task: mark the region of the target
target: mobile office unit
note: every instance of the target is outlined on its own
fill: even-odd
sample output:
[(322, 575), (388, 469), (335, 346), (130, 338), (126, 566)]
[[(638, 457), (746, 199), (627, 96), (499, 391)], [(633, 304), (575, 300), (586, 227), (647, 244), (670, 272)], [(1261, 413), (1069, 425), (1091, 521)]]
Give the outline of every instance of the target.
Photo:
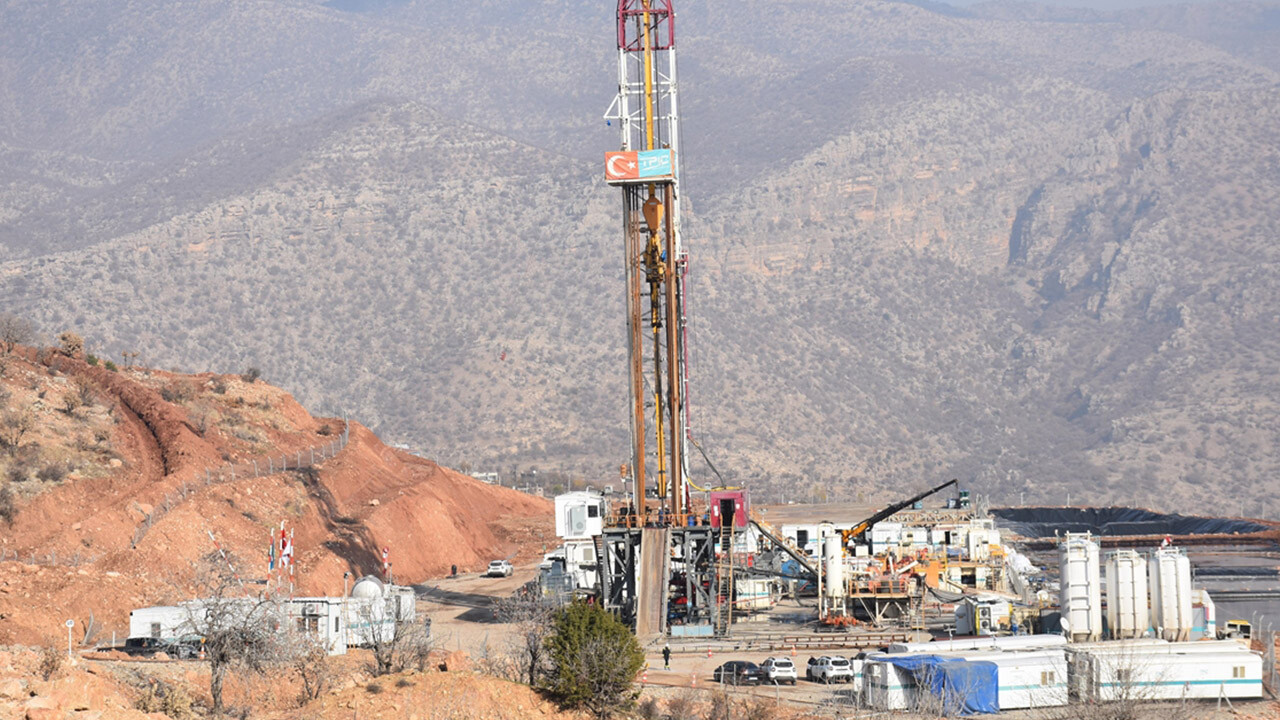
[(899, 667), (882, 655), (867, 657), (863, 669), (863, 697), (868, 708), (880, 710), (905, 710), (915, 706), (916, 683), (910, 672)]
[(347, 633), (343, 626), (346, 603), (346, 599), (337, 597), (313, 597), (311, 598), (293, 598), (288, 601), (288, 619), (296, 632), (314, 639), (323, 646), (329, 655), (341, 655), (347, 652)]
[(1260, 655), (1241, 649), (1186, 648), (1188, 652), (1170, 652), (1170, 646), (1134, 646), (1118, 651), (1096, 648), (1085, 650), (1069, 649), (1070, 693), (1073, 700), (1092, 701), (1240, 698), (1257, 698), (1262, 696), (1262, 661)]
[(934, 653), (970, 650), (985, 650), (989, 649), (1006, 650), (1043, 648), (1067, 645), (1067, 641), (1063, 636), (1054, 634), (1040, 634), (1034, 635), (1000, 636), (980, 636), (956, 638), (926, 642), (893, 643), (888, 646), (889, 653)]
[(187, 610), (177, 606), (154, 606), (131, 611), (129, 622), (129, 638), (149, 638), (165, 640), (175, 639), (193, 632)]
[(973, 661), (991, 662), (997, 666), (998, 696), (999, 709), (1003, 710), (1060, 706), (1067, 704), (1068, 696), (1068, 665), (1063, 647), (1041, 649), (1000, 651), (962, 651), (942, 654), (941, 656)]

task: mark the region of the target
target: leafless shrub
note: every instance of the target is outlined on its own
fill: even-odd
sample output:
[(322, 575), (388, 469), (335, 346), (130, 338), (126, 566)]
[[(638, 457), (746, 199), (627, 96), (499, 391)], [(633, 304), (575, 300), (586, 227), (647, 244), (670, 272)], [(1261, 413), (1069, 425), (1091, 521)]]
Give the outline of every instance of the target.
[(11, 353), (17, 344), (28, 344), (34, 336), (34, 330), (31, 324), (27, 321), (8, 313), (0, 313), (0, 347), (6, 355)]
[(65, 657), (64, 653), (53, 644), (42, 646), (38, 666), (38, 672), (43, 680), (48, 681), (58, 674), (64, 663)]
[(371, 603), (362, 607), (358, 612), (359, 619), (367, 627), (363, 639), (372, 652), (374, 663), (370, 669), (376, 677), (413, 668), (425, 671), (434, 644), (428, 619), (411, 620), (390, 619), (394, 615), (390, 608), (378, 608)]
[(686, 691), (667, 700), (666, 707), (667, 715), (673, 720), (695, 720), (698, 703), (693, 690), (686, 690)]
[(256, 367), (249, 367), (241, 376), (242, 381), (251, 384), (257, 381), (261, 376), (261, 371)]
[(135, 709), (148, 713), (160, 713), (175, 720), (184, 720), (196, 716), (193, 707), (193, 701), (190, 695), (182, 685), (176, 683), (172, 684), (157, 680), (153, 680), (135, 702)]
[(12, 489), (9, 482), (5, 481), (0, 487), (0, 519), (4, 520), (6, 524), (11, 526), (17, 513), (16, 500), (15, 494)]
[(549, 666), (549, 654), (546, 641), (554, 631), (555, 608), (538, 597), (516, 596), (498, 600), (493, 607), (499, 621), (517, 626), (511, 638), (511, 650), (517, 661), (519, 681), (535, 687), (542, 683)]
[(69, 357), (78, 357), (83, 353), (84, 345), (83, 338), (74, 332), (70, 331), (66, 331), (59, 335), (60, 352)]
[(36, 419), (29, 409), (19, 409), (5, 411), (0, 417), (0, 447), (6, 450), (10, 456), (15, 456), (21, 445), (23, 437), (33, 430), (36, 425)]
[(67, 476), (70, 470), (66, 464), (55, 461), (47, 464), (37, 472), (37, 478), (46, 482), (60, 482)]
[(318, 635), (307, 633), (293, 633), (290, 639), (290, 666), (297, 675), (302, 684), (302, 691), (299, 697), (299, 706), (318, 698), (328, 685), (332, 674), (329, 664), (328, 652)]

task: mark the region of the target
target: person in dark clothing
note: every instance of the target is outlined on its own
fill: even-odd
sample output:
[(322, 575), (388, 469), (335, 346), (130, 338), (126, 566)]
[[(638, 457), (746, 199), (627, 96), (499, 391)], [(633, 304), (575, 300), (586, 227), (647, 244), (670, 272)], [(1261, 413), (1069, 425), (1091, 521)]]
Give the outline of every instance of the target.
[(670, 670), (670, 663), (671, 651), (669, 645), (664, 645), (662, 652), (664, 663), (664, 670)]
[(457, 577), (457, 565), (455, 564), (451, 566), (451, 576), (453, 577)]

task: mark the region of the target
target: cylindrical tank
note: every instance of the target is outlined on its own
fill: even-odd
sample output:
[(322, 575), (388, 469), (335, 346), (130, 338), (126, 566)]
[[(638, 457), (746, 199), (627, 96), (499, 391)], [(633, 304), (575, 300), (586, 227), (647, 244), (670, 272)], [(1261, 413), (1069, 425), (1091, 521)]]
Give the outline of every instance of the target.
[(844, 597), (845, 593), (844, 570), (842, 539), (839, 535), (825, 537), (823, 552), (823, 565), (826, 574), (824, 588), (824, 592), (828, 598)]
[(1168, 547), (1157, 550), (1151, 557), (1149, 563), (1149, 578), (1152, 621), (1162, 638), (1172, 641), (1189, 641), (1193, 624), (1191, 589), (1191, 571), (1189, 559), (1180, 549)]
[(1078, 534), (1068, 533), (1060, 548), (1060, 609), (1062, 618), (1066, 621), (1071, 642), (1094, 641), (1101, 639), (1102, 626), (1100, 580), (1099, 546), (1089, 533)]
[(1141, 638), (1149, 627), (1147, 576), (1147, 561), (1135, 550), (1117, 550), (1106, 555), (1107, 617), (1111, 635), (1115, 639)]

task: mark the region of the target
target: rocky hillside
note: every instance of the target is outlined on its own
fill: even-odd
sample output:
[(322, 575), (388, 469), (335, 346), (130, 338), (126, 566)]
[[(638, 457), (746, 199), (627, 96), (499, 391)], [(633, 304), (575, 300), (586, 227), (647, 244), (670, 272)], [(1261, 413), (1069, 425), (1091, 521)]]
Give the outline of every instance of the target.
[[(980, 492), (1026, 494), (1027, 501), (1133, 502), (1168, 509), (1231, 498), (1220, 510), (1280, 513), (1280, 490), (1265, 481), (1280, 465), (1277, 417), (1276, 221), (1280, 21), (1274, 4), (1246, 2), (1105, 12), (992, 2), (965, 9), (874, 0), (723, 6), (693, 1), (681, 5), (681, 78), (687, 188), (694, 430), (722, 473), (768, 495), (894, 496), (951, 475)], [(63, 2), (9, 6), (0, 21), (0, 115), (0, 299), (52, 334), (74, 327), (113, 358), (136, 351), (147, 364), (193, 371), (258, 366), (310, 406), (342, 408), (388, 438), (442, 461), (486, 470), (557, 469), (611, 479), (627, 448), (616, 196), (599, 182), (598, 154), (617, 140), (598, 117), (613, 96), (611, 6), (585, 0), (518, 4), (268, 2), (236, 5), (135, 0), (84, 13)]]
[[(295, 533), (297, 591), (341, 595), (344, 575), (382, 574), (381, 550), (386, 547), (398, 582), (415, 582), (447, 573), (451, 565), (475, 571), (495, 557), (527, 560), (541, 556), (543, 542), (550, 539), (550, 506), (546, 500), (483, 483), (385, 445), (360, 424), (311, 416), (286, 393), (248, 375), (182, 375), (134, 367), (110, 367), (56, 352), (20, 348), (7, 358), (0, 386), (22, 399), (31, 388), (41, 399), (3, 408), (3, 425), (22, 414), (35, 422), (4, 460), (0, 487), (12, 502), (0, 543), (0, 643), (32, 643), (56, 636), (68, 616), (97, 632), (126, 631), (129, 610), (185, 597), (196, 561), (220, 547), (238, 557), (246, 579), (266, 579), (266, 555), (274, 531), (283, 522)], [(87, 400), (70, 412), (54, 404), (74, 392)], [(62, 473), (56, 478), (45, 471), (56, 464)]]

